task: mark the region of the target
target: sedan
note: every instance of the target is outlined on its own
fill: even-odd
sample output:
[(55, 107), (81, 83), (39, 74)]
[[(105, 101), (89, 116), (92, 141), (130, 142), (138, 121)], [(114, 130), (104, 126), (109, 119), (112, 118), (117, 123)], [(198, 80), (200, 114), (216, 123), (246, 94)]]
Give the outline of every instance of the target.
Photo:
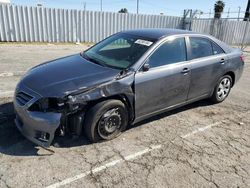
[(83, 52), (41, 64), (28, 71), (17, 85), (14, 98), (14, 105), (16, 113), (15, 124), (23, 135), (33, 142), (44, 147), (49, 147), (53, 140), (55, 135), (80, 135), (84, 132), (87, 138), (93, 142), (113, 139), (122, 133), (128, 126), (155, 115), (199, 100), (208, 98), (214, 103), (219, 103), (225, 100), (229, 94), (231, 89), (242, 75), (244, 64), (244, 56), (240, 50), (231, 47), (213, 37), (188, 31), (173, 29), (140, 29), (116, 33), (100, 42)]

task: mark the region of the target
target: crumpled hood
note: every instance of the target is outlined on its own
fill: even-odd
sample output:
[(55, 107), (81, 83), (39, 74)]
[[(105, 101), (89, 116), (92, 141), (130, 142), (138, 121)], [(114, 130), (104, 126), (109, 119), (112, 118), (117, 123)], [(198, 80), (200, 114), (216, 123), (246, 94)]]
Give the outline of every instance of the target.
[(80, 54), (74, 55), (58, 59), (39, 65), (33, 68), (22, 78), (21, 83), (39, 94), (43, 96), (56, 97), (62, 97), (69, 93), (74, 92), (80, 90), (86, 90), (86, 89), (111, 80), (121, 71), (114, 69), (95, 64), (84, 59)]

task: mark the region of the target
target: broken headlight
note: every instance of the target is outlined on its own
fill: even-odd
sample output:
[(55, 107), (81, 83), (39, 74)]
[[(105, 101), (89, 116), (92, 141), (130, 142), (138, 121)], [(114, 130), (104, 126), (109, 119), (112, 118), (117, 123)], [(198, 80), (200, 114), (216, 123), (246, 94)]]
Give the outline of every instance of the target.
[(65, 107), (65, 104), (63, 100), (62, 99), (54, 98), (42, 98), (38, 100), (35, 103), (29, 107), (30, 112), (31, 111), (48, 112), (58, 112), (62, 111)]

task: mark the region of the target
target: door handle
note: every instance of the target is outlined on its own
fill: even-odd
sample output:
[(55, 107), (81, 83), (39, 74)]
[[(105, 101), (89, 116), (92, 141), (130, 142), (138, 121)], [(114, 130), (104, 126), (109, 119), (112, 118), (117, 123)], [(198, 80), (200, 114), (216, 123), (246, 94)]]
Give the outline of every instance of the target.
[(186, 74), (191, 71), (190, 70), (189, 68), (184, 68), (181, 72), (181, 73)]
[(225, 63), (225, 59), (223, 57), (220, 61), (221, 64), (224, 64)]

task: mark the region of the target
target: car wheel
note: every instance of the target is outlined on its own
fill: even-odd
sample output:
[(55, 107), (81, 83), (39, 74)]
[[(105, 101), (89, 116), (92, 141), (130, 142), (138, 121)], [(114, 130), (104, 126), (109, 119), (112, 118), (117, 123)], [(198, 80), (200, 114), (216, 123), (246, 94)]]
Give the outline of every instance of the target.
[(97, 104), (90, 108), (86, 114), (85, 124), (84, 127), (85, 133), (88, 139), (93, 142), (96, 142), (100, 140), (110, 140), (120, 135), (122, 131), (126, 129), (128, 122), (128, 113), (126, 107), (122, 101), (118, 100), (107, 100)]
[(232, 84), (232, 80), (231, 76), (227, 75), (226, 75), (221, 78), (220, 79), (214, 90), (213, 94), (211, 98), (211, 100), (215, 103), (219, 103), (225, 100), (229, 94), (231, 89)]

